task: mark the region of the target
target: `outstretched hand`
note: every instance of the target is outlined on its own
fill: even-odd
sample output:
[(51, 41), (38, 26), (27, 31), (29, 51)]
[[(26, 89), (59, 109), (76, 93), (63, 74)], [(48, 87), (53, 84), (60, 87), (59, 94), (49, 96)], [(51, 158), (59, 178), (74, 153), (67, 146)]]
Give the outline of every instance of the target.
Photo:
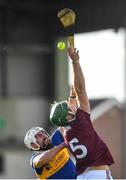
[(80, 56), (79, 58), (79, 52), (76, 48), (70, 47), (68, 47), (68, 53), (70, 57), (72, 60), (73, 61), (79, 61)]

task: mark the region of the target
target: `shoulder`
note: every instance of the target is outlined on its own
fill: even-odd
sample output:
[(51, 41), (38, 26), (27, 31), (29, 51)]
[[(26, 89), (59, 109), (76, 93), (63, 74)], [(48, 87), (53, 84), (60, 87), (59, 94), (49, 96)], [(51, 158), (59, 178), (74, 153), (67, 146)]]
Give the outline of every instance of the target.
[(33, 162), (35, 158), (37, 155), (37, 153), (35, 152), (33, 152), (30, 160), (30, 165), (33, 166)]
[(91, 120), (90, 113), (87, 112), (83, 110), (79, 107), (77, 110), (76, 115), (76, 116), (75, 120), (74, 120), (70, 122), (70, 126), (80, 127), (81, 129), (81, 126), (88, 125), (86, 124), (91, 124)]
[(64, 140), (63, 136), (60, 130), (60, 128), (56, 129), (54, 133), (53, 133), (51, 137), (53, 145), (57, 145), (63, 142)]
[(85, 111), (79, 107), (77, 110), (76, 114), (76, 118), (77, 116), (78, 118), (81, 117), (89, 117), (89, 119), (91, 114), (90, 113)]
[(60, 128), (58, 128), (52, 133), (51, 137), (53, 140), (54, 137), (62, 135)]
[(44, 154), (45, 151), (40, 151), (42, 152), (35, 152), (33, 153), (31, 158), (30, 163), (33, 168), (37, 168), (41, 166), (42, 166), (42, 162), (40, 160), (40, 154)]

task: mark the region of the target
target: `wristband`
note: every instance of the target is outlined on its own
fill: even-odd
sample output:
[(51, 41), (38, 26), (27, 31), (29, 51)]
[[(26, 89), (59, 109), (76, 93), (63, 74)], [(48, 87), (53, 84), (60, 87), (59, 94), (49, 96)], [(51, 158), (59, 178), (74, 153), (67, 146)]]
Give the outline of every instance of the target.
[(75, 60), (73, 61), (72, 59), (72, 63), (75, 64), (75, 63), (79, 63), (79, 60)]
[(70, 98), (76, 98), (76, 96), (70, 96)]

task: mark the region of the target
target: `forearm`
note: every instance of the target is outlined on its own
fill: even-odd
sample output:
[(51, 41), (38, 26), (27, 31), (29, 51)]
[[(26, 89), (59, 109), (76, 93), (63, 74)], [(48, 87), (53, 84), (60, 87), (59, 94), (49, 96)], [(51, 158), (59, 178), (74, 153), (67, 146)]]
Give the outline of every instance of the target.
[(53, 148), (44, 152), (45, 153), (40, 154), (39, 157), (38, 161), (40, 164), (40, 161), (43, 165), (44, 164), (50, 161), (55, 157), (53, 156), (56, 156), (58, 152), (66, 146), (65, 143), (61, 143), (60, 145), (56, 146)]
[(70, 91), (70, 97), (72, 98), (76, 97), (76, 92), (73, 86), (73, 84)]
[(73, 77), (74, 75), (73, 79), (74, 83), (73, 81), (74, 88), (76, 92), (77, 96), (77, 100), (79, 105), (81, 108), (82, 109), (87, 112), (90, 112), (90, 106), (88, 98), (86, 91), (85, 84), (85, 79), (80, 65), (79, 60), (80, 59), (79, 56), (79, 51), (74, 48), (74, 49), (70, 47), (69, 49), (68, 47), (68, 52), (70, 57), (71, 57), (73, 69)]
[(85, 81), (83, 73), (80, 65), (79, 61), (72, 61), (73, 69), (74, 81), (73, 79), (74, 83), (73, 81), (74, 85), (74, 89), (75, 88), (77, 94), (80, 93), (82, 93), (86, 91), (85, 88)]
[(73, 86), (72, 85), (70, 92), (69, 99), (69, 103), (77, 106), (76, 92)]

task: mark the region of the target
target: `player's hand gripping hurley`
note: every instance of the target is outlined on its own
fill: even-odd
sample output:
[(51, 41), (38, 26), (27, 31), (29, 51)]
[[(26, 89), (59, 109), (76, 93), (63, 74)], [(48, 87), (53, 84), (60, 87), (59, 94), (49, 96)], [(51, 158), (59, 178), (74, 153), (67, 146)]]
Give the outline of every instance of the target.
[[(65, 28), (71, 28), (72, 29), (75, 24), (75, 21), (76, 15), (74, 11), (68, 8), (66, 8), (62, 10), (57, 14), (59, 15), (57, 15), (59, 19), (64, 27)], [(72, 32), (71, 31), (69, 36), (68, 34), (68, 39), (69, 45), (73, 47), (74, 49), (74, 33)]]

